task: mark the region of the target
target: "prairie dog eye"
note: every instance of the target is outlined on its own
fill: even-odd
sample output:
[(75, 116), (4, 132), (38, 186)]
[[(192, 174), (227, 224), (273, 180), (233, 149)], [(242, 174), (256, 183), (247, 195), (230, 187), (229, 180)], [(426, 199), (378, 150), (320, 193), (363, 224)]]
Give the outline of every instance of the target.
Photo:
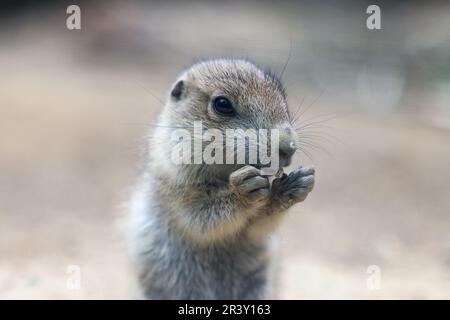
[(215, 112), (220, 115), (227, 116), (234, 116), (235, 114), (235, 110), (232, 104), (229, 100), (229, 99), (224, 96), (219, 96), (213, 99), (212, 105)]

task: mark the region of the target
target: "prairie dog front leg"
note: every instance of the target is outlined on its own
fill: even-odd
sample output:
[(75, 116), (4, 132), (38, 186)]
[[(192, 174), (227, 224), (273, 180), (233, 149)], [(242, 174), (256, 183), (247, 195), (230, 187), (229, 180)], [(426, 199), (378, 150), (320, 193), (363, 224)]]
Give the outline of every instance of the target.
[(247, 165), (233, 172), (230, 176), (230, 188), (232, 191), (238, 198), (244, 207), (252, 207), (255, 209), (266, 205), (270, 197), (270, 184), (268, 178), (261, 175), (261, 171), (253, 166)]
[(255, 217), (253, 222), (249, 229), (249, 235), (254, 238), (259, 239), (273, 231), (280, 223), (285, 211), (297, 203), (304, 201), (313, 188), (315, 180), (315, 170), (313, 166), (306, 167), (300, 167), (288, 174), (284, 174), (280, 177), (273, 180), (271, 188), (271, 195), (267, 206), (261, 211), (259, 215)]
[(279, 178), (275, 179), (272, 184), (271, 193), (271, 209), (275, 211), (278, 209), (287, 209), (299, 202), (304, 201), (313, 188), (315, 180), (315, 168), (311, 166), (302, 167), (302, 166), (288, 174), (284, 174)]

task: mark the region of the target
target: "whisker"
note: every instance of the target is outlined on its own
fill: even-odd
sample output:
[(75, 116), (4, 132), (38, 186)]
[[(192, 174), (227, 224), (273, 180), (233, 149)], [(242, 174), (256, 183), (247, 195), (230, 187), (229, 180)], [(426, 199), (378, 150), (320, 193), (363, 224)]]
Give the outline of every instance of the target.
[(304, 125), (299, 126), (301, 127), (296, 127), (296, 130), (301, 130), (305, 128), (312, 127), (310, 126), (320, 124), (322, 123), (337, 119), (338, 118), (349, 115), (346, 113), (347, 114), (343, 114), (335, 115), (326, 119), (324, 119), (316, 121), (311, 122)]
[(302, 119), (303, 124), (304, 123), (308, 123), (312, 121), (313, 120), (320, 120), (323, 118), (325, 118), (335, 116), (342, 115), (343, 113), (339, 111), (337, 111), (335, 112), (327, 113), (317, 114), (305, 119)]
[(159, 102), (160, 102), (163, 107), (165, 105), (165, 103), (162, 99), (157, 96), (142, 84), (143, 83), (137, 82), (137, 85), (141, 87), (143, 89), (148, 93), (155, 99)]
[(322, 89), (319, 95), (304, 109), (297, 117), (294, 122), (294, 123), (310, 109), (321, 97), (325, 91), (325, 89)]
[(314, 162), (314, 160), (313, 160), (311, 155), (305, 150), (301, 148), (297, 149), (297, 150), (302, 153), (312, 162)]
[(292, 48), (292, 34), (290, 34), (289, 50), (287, 59), (280, 74), (279, 78), (282, 79), (284, 73), (291, 58)]
[(304, 142), (299, 143), (299, 145), (305, 147), (309, 147), (315, 150), (321, 151), (328, 155), (329, 156), (331, 156), (331, 153), (324, 147), (318, 144), (312, 142), (308, 142), (302, 141)]
[(294, 123), (298, 120), (297, 116), (305, 100), (306, 96), (303, 96), (302, 99), (295, 112), (292, 116), (290, 120), (291, 120), (291, 125), (296, 124)]

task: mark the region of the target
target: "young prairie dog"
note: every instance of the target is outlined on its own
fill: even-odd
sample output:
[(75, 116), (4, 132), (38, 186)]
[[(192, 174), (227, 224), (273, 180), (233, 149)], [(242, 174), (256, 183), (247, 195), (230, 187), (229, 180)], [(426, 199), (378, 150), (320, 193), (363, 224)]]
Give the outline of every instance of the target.
[(239, 59), (216, 59), (197, 63), (182, 73), (170, 90), (170, 94), (149, 140), (149, 153), (141, 176), (130, 203), (132, 221), (130, 232), (130, 252), (138, 271), (139, 282), (146, 299), (262, 299), (273, 298), (270, 234), (278, 225), (289, 207), (304, 200), (314, 185), (314, 167), (301, 167), (270, 182), (269, 177), (261, 174), (261, 164), (175, 164), (170, 158), (175, 143), (171, 137), (176, 127), (191, 130), (195, 121), (202, 121), (204, 130), (213, 128), (224, 132), (229, 128), (279, 129), (279, 158), (280, 168), (289, 165), (298, 145), (298, 137), (292, 125), (284, 90), (280, 80), (272, 74), (262, 70), (250, 62)]

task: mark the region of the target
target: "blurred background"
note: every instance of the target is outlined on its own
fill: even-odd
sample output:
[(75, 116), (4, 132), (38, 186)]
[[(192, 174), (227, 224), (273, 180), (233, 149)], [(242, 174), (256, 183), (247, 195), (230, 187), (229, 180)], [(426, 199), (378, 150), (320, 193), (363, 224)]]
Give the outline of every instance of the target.
[[(101, 299), (138, 297), (123, 235), (127, 216), (122, 207), (134, 182), (144, 136), (154, 122), (169, 87), (179, 72), (196, 60), (216, 56), (248, 57), (280, 74), (287, 63), (283, 76), (292, 110), (300, 115), (298, 124), (305, 127), (304, 145), (294, 164), (315, 164), (317, 175), (315, 190), (304, 203), (291, 210), (277, 235), (282, 245), (279, 299), (339, 298), (450, 299), (450, 3), (434, 1), (376, 1), (381, 9), (381, 30), (368, 30), (366, 25), (368, 1), (280, 1), (215, 2), (211, 1), (1, 1), (0, 12), (0, 298)], [(81, 30), (68, 30), (66, 9), (72, 3), (81, 7)], [(67, 286), (72, 264), (81, 269), (81, 288), (74, 290)]]

